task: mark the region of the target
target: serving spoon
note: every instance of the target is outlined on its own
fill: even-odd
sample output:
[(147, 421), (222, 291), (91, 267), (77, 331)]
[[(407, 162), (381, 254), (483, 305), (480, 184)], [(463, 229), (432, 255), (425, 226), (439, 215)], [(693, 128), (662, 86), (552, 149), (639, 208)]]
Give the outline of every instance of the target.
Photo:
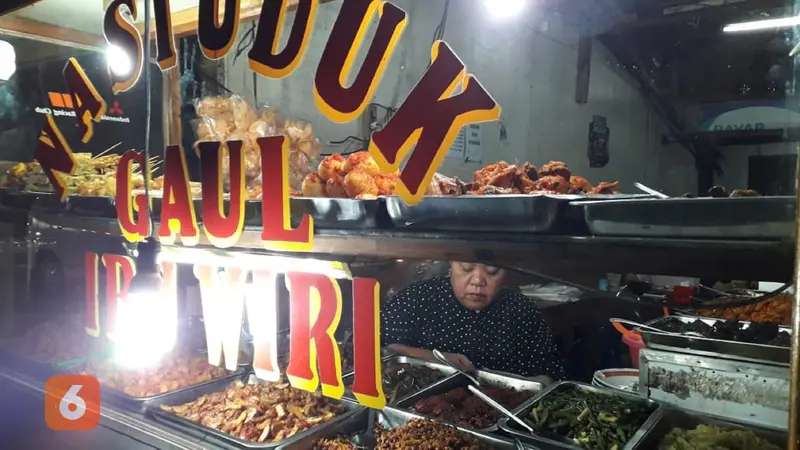
[(351, 442), (357, 447), (364, 449), (374, 449), (377, 445), (377, 440), (374, 434), (374, 425), (375, 417), (377, 413), (374, 409), (370, 408), (368, 412), (368, 417), (367, 428), (364, 432), (352, 437)]
[(487, 404), (495, 409), (527, 430), (532, 434), (534, 434), (534, 430), (525, 422), (516, 416), (503, 406), (481, 391), (477, 388), (481, 385), (477, 378), (463, 371), (450, 362), (440, 351), (434, 349), (432, 352), (434, 356), (439, 362), (452, 368), (469, 379), (473, 383), (467, 386), (468, 390)]

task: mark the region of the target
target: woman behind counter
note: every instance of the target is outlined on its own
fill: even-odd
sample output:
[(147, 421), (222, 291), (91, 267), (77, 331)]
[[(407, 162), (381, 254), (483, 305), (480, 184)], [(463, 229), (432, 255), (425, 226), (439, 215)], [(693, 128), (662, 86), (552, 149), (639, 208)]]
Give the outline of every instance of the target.
[(540, 377), (546, 382), (564, 378), (563, 362), (550, 330), (534, 303), (518, 290), (502, 287), (507, 272), (500, 268), (472, 263), (450, 262), (450, 277), (438, 277), (414, 283), (397, 293), (382, 313), (383, 344), (396, 353), (433, 361), (432, 349), (436, 349), (444, 353), (450, 362), (463, 370), (469, 371), (480, 368), (511, 373), (527, 377)]

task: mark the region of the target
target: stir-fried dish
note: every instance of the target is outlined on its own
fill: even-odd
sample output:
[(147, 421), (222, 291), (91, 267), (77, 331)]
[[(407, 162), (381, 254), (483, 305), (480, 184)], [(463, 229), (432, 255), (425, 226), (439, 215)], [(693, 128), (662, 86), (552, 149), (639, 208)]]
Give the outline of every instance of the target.
[(643, 404), (613, 396), (584, 391), (577, 389), (569, 389), (561, 391), (555, 391), (542, 398), (529, 413), (526, 420), (538, 434), (559, 440), (567, 439), (584, 448), (594, 450), (621, 450), (651, 414), (649, 408)]
[[(493, 426), (503, 416), (499, 412), (471, 393), (466, 388), (460, 387), (443, 394), (435, 395), (418, 401), (413, 408), (416, 413), (472, 429), (484, 429)], [(533, 391), (516, 391), (512, 389), (481, 387), (481, 391), (505, 407), (511, 409), (515, 408), (533, 395)]]
[(376, 429), (377, 441), (376, 450), (437, 450), (448, 449), (471, 450), (480, 450), (490, 448), (483, 445), (473, 437), (452, 427), (428, 420), (418, 419), (413, 419), (406, 425), (389, 430)]
[(229, 434), (240, 439), (261, 443), (274, 443), (282, 441), (315, 426), (332, 420), (344, 411), (344, 407), (340, 404), (332, 402), (316, 392), (309, 392), (289, 387), (289, 383), (252, 384), (246, 385), (238, 380), (224, 391), (203, 395), (191, 402), (176, 406), (162, 405), (162, 409), (203, 425)]

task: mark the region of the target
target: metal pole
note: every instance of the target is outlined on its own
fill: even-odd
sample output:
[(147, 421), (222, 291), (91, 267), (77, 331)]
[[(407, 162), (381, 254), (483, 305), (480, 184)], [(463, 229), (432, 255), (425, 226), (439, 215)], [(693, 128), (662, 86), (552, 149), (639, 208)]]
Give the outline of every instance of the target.
[[(794, 291), (793, 298), (791, 366), (790, 401), (790, 409), (788, 429), (789, 435), (788, 450), (800, 450), (800, 289), (798, 289), (800, 277), (800, 241), (796, 236), (800, 236), (800, 208), (796, 208), (795, 243), (795, 258), (793, 272)], [(800, 155), (796, 170), (796, 200), (800, 206), (800, 189), (797, 189), (800, 184)], [(796, 153), (800, 153), (796, 147)]]

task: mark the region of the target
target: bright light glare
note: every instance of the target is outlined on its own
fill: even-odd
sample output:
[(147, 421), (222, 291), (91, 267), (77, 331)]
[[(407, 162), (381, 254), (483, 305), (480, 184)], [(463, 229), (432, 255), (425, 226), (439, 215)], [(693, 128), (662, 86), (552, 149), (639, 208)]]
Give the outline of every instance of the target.
[(149, 292), (130, 292), (125, 299), (120, 298), (117, 307), (117, 313), (116, 328), (113, 336), (115, 359), (118, 364), (130, 368), (142, 368), (155, 364), (175, 347), (177, 330), (177, 313), (172, 302), (169, 302), (158, 290)]
[(757, 21), (744, 22), (726, 25), (722, 31), (727, 33), (760, 30), (765, 29), (789, 27), (793, 26), (800, 25), (800, 16), (790, 17)]
[(512, 17), (519, 14), (525, 6), (526, 0), (483, 0), (485, 9), (494, 17), (498, 19), (502, 19)]
[(16, 57), (13, 45), (6, 41), (0, 40), (0, 81), (6, 81), (16, 72)]
[(106, 57), (108, 66), (115, 75), (122, 76), (130, 74), (132, 67), (131, 57), (120, 47), (116, 45), (109, 45), (106, 51)]

